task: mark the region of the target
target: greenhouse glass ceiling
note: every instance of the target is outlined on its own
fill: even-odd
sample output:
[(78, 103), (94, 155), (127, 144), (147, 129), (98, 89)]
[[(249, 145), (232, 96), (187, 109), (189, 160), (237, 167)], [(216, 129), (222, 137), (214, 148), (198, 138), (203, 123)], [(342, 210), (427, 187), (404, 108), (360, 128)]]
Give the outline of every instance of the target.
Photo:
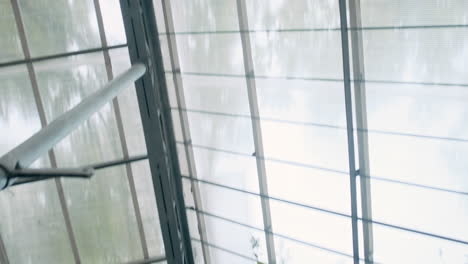
[[(129, 161), (97, 171), (91, 180), (58, 178), (10, 187), (0, 192), (0, 263), (157, 263), (166, 258), (169, 263), (179, 263), (170, 253), (184, 251), (186, 263), (334, 263), (468, 263), (468, 164), (464, 158), (468, 153), (468, 2), (463, 0), (171, 0), (36, 0), (0, 0), (0, 109), (0, 157), (131, 66), (131, 62), (142, 61), (148, 65), (148, 73), (32, 165), (36, 168), (77, 167), (123, 159)], [(162, 160), (169, 167), (167, 175), (159, 175)], [(147, 116), (153, 112), (159, 117), (156, 123)], [(129, 163), (132, 158), (143, 155), (144, 159)], [(155, 149), (168, 156), (156, 156)]]

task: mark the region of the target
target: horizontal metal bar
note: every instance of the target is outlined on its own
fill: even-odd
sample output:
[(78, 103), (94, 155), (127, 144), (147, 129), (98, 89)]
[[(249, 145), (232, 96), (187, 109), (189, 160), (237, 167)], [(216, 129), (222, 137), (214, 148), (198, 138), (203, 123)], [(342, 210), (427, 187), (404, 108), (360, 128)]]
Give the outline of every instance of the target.
[(115, 49), (127, 47), (127, 44), (121, 44), (117, 45), (112, 46), (95, 48), (82, 50), (78, 51), (62, 53), (58, 54), (43, 56), (27, 59), (17, 60), (8, 62), (0, 63), (0, 68), (5, 67), (13, 66), (21, 64), (38, 62), (48, 60), (60, 58), (71, 56), (86, 54), (91, 53)]
[[(278, 123), (282, 123), (303, 126), (317, 127), (335, 129), (346, 130), (345, 126), (332, 125), (328, 124), (312, 122), (307, 122), (297, 121), (282, 119), (267, 117), (252, 116), (245, 114), (239, 114), (220, 112), (211, 111), (195, 109), (189, 109), (177, 107), (171, 107), (171, 110), (183, 111), (188, 112), (211, 115), (220, 116), (239, 118), (251, 119), (257, 119), (262, 121), (266, 121)], [(355, 131), (367, 133), (387, 135), (398, 136), (410, 137), (433, 140), (447, 141), (468, 143), (468, 138), (464, 138), (446, 137), (427, 135), (410, 133), (371, 129), (365, 129), (357, 128), (353, 130)]]
[[(199, 72), (177, 72), (179, 74), (191, 76), (201, 76), (222, 77), (245, 78), (268, 79), (275, 79), (294, 80), (313, 81), (336, 82), (343, 82), (343, 79), (335, 78), (326, 78), (302, 76), (279, 76), (259, 75), (251, 76), (253, 75), (233, 74), (217, 73), (213, 73), (205, 72), (207, 73)], [(425, 82), (409, 81), (387, 80), (373, 80), (369, 79), (357, 80), (351, 79), (351, 81), (356, 82), (374, 83), (389, 84), (411, 85), (432, 86), (438, 86), (461, 87), (468, 87), (468, 83), (456, 83), (434, 82)], [(165, 73), (173, 74), (176, 72), (167, 71)]]
[[(373, 180), (387, 182), (395, 184), (404, 185), (418, 188), (431, 190), (445, 192), (458, 195), (464, 195), (468, 196), (468, 192), (459, 191), (450, 189), (442, 188), (414, 183), (374, 176), (366, 176), (358, 175), (358, 177), (366, 177)], [(96, 170), (122, 165), (147, 159), (149, 157), (145, 154), (130, 157), (127, 159), (121, 159), (83, 166), (93, 168)], [(209, 148), (208, 150), (212, 151), (221, 152), (226, 152), (229, 154), (245, 156), (252, 156), (249, 154), (227, 151), (224, 151), (219, 149)], [(294, 162), (293, 166), (310, 167), (306, 164), (300, 164)], [(266, 160), (275, 162), (288, 163), (287, 161), (283, 161), (266, 159)], [(192, 145), (195, 147), (206, 149), (206, 147), (197, 145)], [(346, 174), (346, 172), (332, 171), (333, 172), (342, 174)], [(312, 167), (312, 169), (320, 169), (322, 168)], [(51, 177), (48, 177), (40, 180), (48, 179)], [(185, 144), (182, 142), (177, 142), (180, 144)], [(15, 185), (21, 184), (17, 182)], [(325, 170), (328, 171), (328, 169)]]
[(149, 158), (147, 154), (143, 154), (141, 155), (132, 156), (128, 158), (119, 159), (111, 161), (104, 162), (102, 163), (98, 163), (90, 165), (85, 166), (85, 167), (89, 167), (95, 169), (95, 170), (104, 169), (110, 167), (116, 166), (123, 165), (130, 163), (141, 161)]
[(233, 224), (243, 226), (247, 228), (256, 230), (260, 232), (266, 232), (276, 237), (282, 238), (291, 241), (320, 250), (327, 251), (327, 252), (346, 257), (350, 258), (354, 257), (350, 254), (349, 254), (332, 249), (325, 247), (312, 243), (294, 238), (289, 236), (277, 233), (274, 233), (268, 230), (266, 230), (253, 226), (233, 220), (204, 211), (198, 210), (192, 207), (187, 207), (188, 210), (197, 211), (202, 214), (228, 222), (233, 223)]
[[(396, 229), (431, 237), (449, 241), (461, 244), (468, 245), (468, 241), (458, 239), (440, 235), (418, 230), (395, 225), (389, 224), (384, 222), (362, 218), (361, 216), (356, 219), (362, 221), (391, 228)], [(321, 212), (328, 214), (339, 216), (347, 218), (351, 218), (351, 215), (331, 210), (309, 205), (271, 196), (265, 197), (265, 198), (283, 203), (305, 208)], [(263, 195), (253, 192), (236, 188), (213, 182), (205, 180), (191, 178), (187, 176), (182, 176), (183, 178), (218, 187), (235, 191), (259, 197), (262, 197)]]
[(147, 264), (158, 263), (166, 261), (166, 257), (164, 256), (161, 256), (157, 257), (153, 257), (141, 260), (131, 261), (132, 262), (127, 262), (124, 264)]
[[(15, 169), (26, 168), (41, 156), (46, 154), (51, 148), (61, 140), (68, 135), (102, 107), (113, 99), (122, 89), (130, 87), (137, 80), (146, 72), (146, 66), (138, 62), (128, 70), (85, 99), (79, 104), (50, 123), (28, 139), (0, 158), (0, 164), (4, 167), (11, 171)], [(0, 170), (0, 187), (5, 187), (8, 183), (8, 178), (4, 170)]]
[[(302, 28), (268, 29), (261, 29), (239, 30), (224, 30), (202, 31), (189, 31), (169, 32), (161, 33), (158, 35), (191, 35), (214, 34), (222, 34), (255, 33), (276, 33), (299, 32), (310, 32), (333, 31), (340, 31), (341, 27), (330, 27), (328, 28)], [(468, 28), (468, 24), (455, 24), (451, 25), (419, 25), (397, 26), (387, 26), (365, 27), (350, 27), (346, 30), (351, 31), (364, 31), (387, 30), (396, 30), (419, 29), (436, 29), (459, 28)]]
[(227, 253), (247, 260), (252, 261), (255, 263), (259, 263), (261, 262), (257, 262), (257, 260), (251, 257), (243, 255), (243, 254), (233, 251), (217, 245), (195, 238), (192, 237), (191, 240), (199, 243), (206, 246), (222, 251)]

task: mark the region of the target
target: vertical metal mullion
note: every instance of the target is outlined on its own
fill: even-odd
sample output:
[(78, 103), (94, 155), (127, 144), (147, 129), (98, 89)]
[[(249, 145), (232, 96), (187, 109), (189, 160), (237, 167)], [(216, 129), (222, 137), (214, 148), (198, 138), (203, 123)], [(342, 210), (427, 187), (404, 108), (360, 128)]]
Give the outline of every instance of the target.
[[(45, 112), (38, 85), (33, 65), (30, 60), (31, 56), (27, 40), (23, 22), (18, 2), (18, 0), (11, 0), (12, 7), (14, 14), (19, 35), (21, 44), (25, 59), (30, 62), (26, 62), (28, 73), (30, 79), (35, 101), (41, 123), (41, 127), (45, 127), (47, 123)], [(62, 183), (59, 177), (54, 179), (56, 186), (67, 232), (75, 262), (78, 264), (81, 262), (74, 232), (72, 226), (70, 217), (65, 197)], [(55, 168), (57, 167), (57, 163), (54, 151), (50, 150), (48, 154), (50, 159), (51, 167)]]
[[(353, 0), (349, 2), (349, 12), (350, 18), (352, 55), (354, 87), (355, 109), (357, 132), (357, 139), (359, 158), (359, 173), (361, 197), (362, 218), (368, 220), (372, 220), (371, 188), (370, 177), (369, 153), (367, 127), (367, 116), (366, 95), (365, 84), (363, 80), (365, 80), (365, 76), (364, 55), (361, 25), (361, 17), (360, 0)], [(367, 264), (373, 263), (373, 230), (371, 221), (362, 221), (365, 262)]]
[[(177, 43), (175, 34), (170, 34), (175, 31), (173, 21), (170, 1), (161, 0), (166, 28), (168, 42), (168, 46), (172, 69), (173, 74), (173, 78), (179, 111), (179, 116), (181, 124), (185, 152), (189, 173), (189, 177), (197, 178), (196, 164), (195, 163), (193, 149), (191, 145), (191, 136), (187, 112), (183, 110), (186, 106), (180, 67), (177, 47)], [(199, 185), (198, 182), (190, 181), (194, 202), (195, 208), (199, 210), (203, 209)], [(204, 219), (204, 215), (196, 211), (196, 215), (198, 224), (198, 230), (202, 241), (207, 241), (206, 224)], [(205, 245), (202, 245), (203, 256), (205, 264), (210, 264), (211, 260), (209, 252), (209, 246)]]
[(354, 139), (353, 126), (352, 99), (350, 75), (349, 41), (348, 36), (347, 15), (346, 0), (338, 0), (339, 2), (341, 42), (342, 50), (343, 76), (345, 100), (345, 104), (347, 128), (348, 154), (349, 163), (350, 185), (351, 211), (352, 230), (353, 254), (354, 264), (359, 264), (359, 249), (358, 228), (357, 199), (356, 178), (357, 172), (355, 166), (355, 156)]
[(261, 197), (261, 203), (263, 220), (266, 242), (268, 258), (269, 264), (276, 263), (276, 258), (272, 223), (267, 181), (265, 159), (262, 134), (256, 86), (251, 44), (249, 30), (247, 9), (245, 0), (237, 0), (237, 6), (239, 26), (242, 45), (244, 66), (246, 77), (246, 81), (252, 125), (253, 138), (255, 147), (255, 153), (259, 185), (259, 189)]
[(152, 1), (142, 0), (138, 1), (120, 0), (131, 62), (144, 62), (148, 67), (147, 73), (135, 83), (143, 126), (156, 199), (167, 260), (168, 264), (183, 263), (193, 264), (193, 259), (185, 209), (181, 179), (177, 175), (177, 156), (175, 152), (175, 141), (173, 137), (172, 124), (170, 124), (170, 113), (164, 107), (168, 102), (163, 63)]
[[(135, 184), (133, 172), (131, 164), (125, 164), (125, 166), (130, 192), (138, 229), (144, 259), (148, 259), (149, 255), (143, 223)], [(117, 96), (112, 102), (118, 130), (119, 138), (122, 148), (123, 156), (124, 160), (129, 158), (129, 152), (124, 130), (120, 107)], [(103, 48), (108, 47), (104, 26), (103, 18), (99, 0), (94, 0), (94, 3), (98, 26), (101, 43)], [(110, 55), (108, 49), (104, 49), (103, 53), (107, 76), (107, 77), (110, 82), (113, 78), (112, 66)]]

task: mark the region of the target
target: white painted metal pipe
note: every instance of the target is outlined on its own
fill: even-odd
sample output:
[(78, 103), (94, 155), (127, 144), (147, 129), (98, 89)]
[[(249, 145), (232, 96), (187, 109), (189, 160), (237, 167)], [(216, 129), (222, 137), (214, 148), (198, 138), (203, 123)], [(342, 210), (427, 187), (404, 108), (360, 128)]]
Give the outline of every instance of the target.
[(65, 113), (18, 146), (0, 158), (0, 190), (7, 184), (7, 174), (5, 170), (12, 170), (22, 168), (26, 168), (32, 164), (35, 160), (44, 155), (56, 144), (84, 122), (92, 115), (101, 109), (104, 105), (108, 103), (121, 92), (123, 88), (128, 88), (146, 72), (146, 66), (141, 63), (137, 63), (128, 70), (112, 80), (101, 89), (86, 98), (72, 109)]

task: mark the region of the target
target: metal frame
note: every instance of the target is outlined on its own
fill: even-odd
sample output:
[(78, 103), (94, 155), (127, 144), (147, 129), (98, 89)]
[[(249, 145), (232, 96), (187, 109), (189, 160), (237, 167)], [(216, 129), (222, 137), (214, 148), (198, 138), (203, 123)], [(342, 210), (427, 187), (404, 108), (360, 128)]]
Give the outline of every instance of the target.
[[(180, 72), (179, 55), (178, 57), (177, 41), (174, 35), (170, 34), (167, 34), (168, 47), (171, 65), (173, 73), (173, 79), (178, 108), (184, 107), (186, 106), (182, 78)], [(178, 111), (179, 115), (183, 139), (186, 144), (184, 144), (184, 152), (187, 162), (189, 174), (190, 177), (197, 178), (197, 173), (194, 156), (193, 149), (191, 145), (191, 135), (187, 113), (184, 111)], [(161, 4), (163, 9), (165, 28), (166, 32), (174, 32), (174, 25), (172, 15), (172, 10), (170, 0), (161, 0)], [(198, 182), (190, 181), (191, 184), (192, 194), (194, 200), (194, 204), (197, 209), (203, 209), (203, 206)], [(197, 211), (195, 212), (197, 219), (197, 226), (201, 240), (207, 240), (206, 222), (205, 224), (204, 216)], [(208, 245), (202, 244), (203, 257), (205, 264), (211, 264), (211, 258)], [(170, 109), (170, 104), (168, 106)]]
[[(142, 249), (143, 257), (145, 259), (149, 258), (148, 247), (144, 230), (143, 222), (140, 209), (134, 178), (133, 171), (130, 163), (125, 165), (127, 179), (128, 181), (134, 211)], [(116, 120), (119, 138), (122, 149), (123, 159), (129, 159), (129, 153), (123, 125), (122, 117), (118, 99), (117, 97), (113, 99), (112, 103)], [(100, 38), (102, 47), (106, 47), (108, 46), (106, 34), (99, 0), (94, 0), (94, 4), (97, 20)], [(112, 68), (111, 57), (110, 59), (109, 49), (104, 49), (103, 54), (108, 81), (110, 81), (114, 78)]]
[(132, 63), (142, 61), (148, 65), (149, 71), (136, 84), (137, 94), (146, 142), (158, 210), (167, 259), (168, 263), (193, 263), (193, 257), (183, 197), (182, 184), (178, 164), (175, 142), (169, 109), (167, 91), (162, 57), (152, 1), (134, 0), (136, 1), (120, 0), (122, 13), (128, 44), (130, 56)]
[(259, 110), (256, 87), (254, 67), (250, 37), (248, 32), (249, 28), (247, 9), (245, 0), (237, 0), (237, 7), (240, 35), (242, 44), (244, 68), (246, 76), (246, 82), (249, 104), (252, 126), (253, 139), (255, 147), (255, 152), (259, 190), (261, 197), (261, 203), (263, 220), (266, 243), (268, 258), (268, 262), (272, 264), (276, 263), (276, 257), (270, 206), (268, 195), (268, 188), (264, 155), (262, 132)]
[(357, 144), (359, 156), (359, 174), (361, 198), (361, 208), (362, 218), (366, 219), (371, 221), (362, 221), (364, 256), (366, 264), (373, 264), (373, 234), (372, 219), (371, 186), (370, 173), (369, 154), (367, 126), (367, 110), (366, 101), (365, 78), (364, 53), (363, 47), (362, 34), (362, 30), (352, 30), (362, 27), (361, 22), (360, 0), (351, 0), (349, 3), (349, 19), (351, 28), (350, 32), (351, 40), (352, 62), (353, 68), (353, 82), (355, 105)]
[(353, 244), (353, 254), (354, 264), (359, 264), (359, 249), (358, 226), (357, 194), (356, 181), (357, 172), (355, 166), (355, 152), (354, 143), (352, 103), (351, 82), (349, 50), (347, 15), (346, 0), (339, 0), (339, 5), (341, 32), (341, 41), (343, 65), (343, 77), (345, 100), (346, 119), (347, 127), (348, 155), (349, 165), (350, 187), (351, 211), (352, 238)]

